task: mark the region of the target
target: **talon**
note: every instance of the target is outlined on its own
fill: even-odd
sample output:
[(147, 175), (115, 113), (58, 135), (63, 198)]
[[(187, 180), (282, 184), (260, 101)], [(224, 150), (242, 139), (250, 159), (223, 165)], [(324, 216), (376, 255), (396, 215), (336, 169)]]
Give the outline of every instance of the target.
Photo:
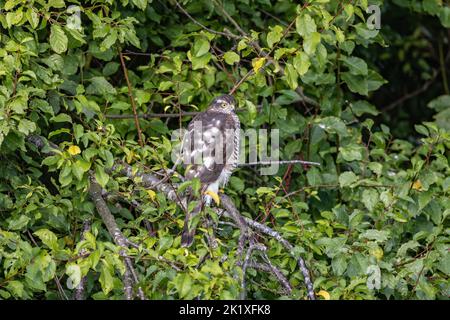
[(205, 194), (209, 195), (214, 200), (217, 205), (220, 205), (220, 198), (218, 194), (210, 190), (207, 190), (206, 192), (205, 190)]

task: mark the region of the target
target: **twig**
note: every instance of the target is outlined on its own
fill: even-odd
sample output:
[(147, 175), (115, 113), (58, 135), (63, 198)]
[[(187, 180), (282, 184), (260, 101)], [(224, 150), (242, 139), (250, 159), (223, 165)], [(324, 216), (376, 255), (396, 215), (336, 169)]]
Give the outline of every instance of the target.
[(118, 246), (122, 248), (119, 252), (120, 256), (124, 256), (125, 268), (125, 273), (123, 279), (125, 296), (127, 300), (131, 300), (133, 296), (132, 289), (133, 281), (132, 276), (132, 272), (130, 266), (132, 267), (130, 259), (126, 257), (126, 250), (128, 247), (128, 243), (126, 238), (119, 229), (115, 220), (102, 196), (102, 189), (95, 179), (96, 178), (91, 174), (89, 192), (90, 196), (96, 207), (97, 211), (101, 217), (109, 233), (113, 238), (113, 240)]
[(289, 294), (292, 292), (292, 288), (289, 283), (289, 282), (280, 270), (273, 265), (267, 255), (264, 251), (263, 256), (269, 268), (269, 271), (273, 273), (274, 275), (283, 286), (285, 289), (287, 294)]
[[(75, 300), (85, 300), (84, 296), (87, 279), (85, 275), (78, 285), (75, 290), (74, 297)], [(85, 220), (83, 224), (83, 228), (82, 233), (80, 239), (81, 242), (85, 239), (85, 235), (90, 229), (91, 225), (91, 221), (89, 220)], [(83, 255), (87, 253), (87, 250), (83, 248), (83, 249), (80, 250), (80, 255)]]
[(174, 114), (156, 113), (138, 114), (134, 115), (126, 114), (106, 114), (105, 117), (111, 119), (128, 119), (137, 117), (138, 118), (148, 119), (151, 118), (177, 118), (181, 116), (194, 116), (202, 112), (182, 112), (180, 113)]
[(128, 71), (124, 60), (123, 55), (120, 49), (118, 49), (120, 60), (124, 75), (127, 85), (128, 89), (128, 93), (134, 116), (135, 124), (137, 129), (138, 135), (139, 145), (144, 148), (144, 145), (142, 137), (142, 133), (139, 122), (139, 119), (137, 115), (136, 106), (134, 98), (132, 93), (132, 89), (130, 81), (128, 75)]
[(440, 63), (441, 73), (443, 84), (445, 94), (449, 95), (450, 94), (447, 77), (446, 59), (444, 59), (443, 48), (443, 42), (442, 38), (438, 40), (439, 59)]
[[(272, 237), (282, 244), (289, 252), (294, 257), (292, 250), (295, 248), (276, 231), (272, 230), (270, 227), (266, 226), (246, 217), (242, 217), (248, 225), (259, 231)], [(309, 272), (304, 261), (302, 257), (298, 257), (297, 262), (302, 273), (304, 277), (304, 279), (307, 289), (308, 295), (311, 300), (315, 300), (315, 296)]]
[(178, 1), (174, 0), (173, 0), (180, 11), (185, 15), (193, 22), (202, 28), (211, 33), (224, 36), (229, 38), (240, 39), (241, 39), (241, 37), (230, 32), (222, 32), (214, 30), (211, 29), (202, 24), (191, 16), (179, 3)]
[[(63, 288), (57, 275), (55, 273), (55, 277), (54, 280), (56, 285), (58, 289), (58, 293), (59, 293), (61, 298), (67, 300), (68, 300), (68, 298)], [(37, 247), (38, 247), (38, 245), (36, 241), (30, 231), (27, 228), (27, 233), (31, 240), (33, 244)]]
[[(170, 114), (168, 113), (153, 113), (137, 114), (138, 119), (139, 118), (147, 119), (154, 118), (178, 118), (184, 116), (195, 116), (204, 112), (200, 111), (194, 111), (192, 112), (183, 112)], [(131, 119), (135, 117), (135, 115), (133, 114), (106, 114), (105, 117), (111, 119)], [(235, 112), (240, 112), (248, 110), (245, 108), (238, 108)], [(256, 110), (260, 110), (263, 108), (262, 105), (258, 105)]]
[(261, 161), (257, 162), (241, 163), (237, 165), (240, 167), (250, 166), (261, 165), (271, 165), (276, 164), (280, 165), (293, 164), (300, 164), (316, 166), (320, 166), (320, 163), (307, 161), (299, 160), (283, 160), (279, 161)]
[(248, 247), (247, 251), (242, 268), (242, 275), (241, 290), (240, 299), (245, 301), (246, 297), (246, 271), (253, 251), (256, 250), (265, 251), (266, 247), (261, 244), (257, 243), (253, 243)]
[(434, 82), (436, 78), (439, 73), (435, 70), (433, 74), (431, 79), (430, 79), (426, 82), (419, 88), (412, 92), (408, 93), (400, 98), (393, 102), (383, 109), (383, 111), (388, 111), (394, 108), (408, 100), (415, 97), (416, 96), (427, 90), (430, 85)]

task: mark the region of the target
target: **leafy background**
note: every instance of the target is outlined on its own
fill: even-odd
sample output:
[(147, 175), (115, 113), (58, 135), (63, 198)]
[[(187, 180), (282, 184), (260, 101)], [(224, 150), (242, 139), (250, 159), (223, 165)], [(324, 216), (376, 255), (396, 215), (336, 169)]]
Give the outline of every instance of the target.
[[(288, 0), (185, 1), (107, 0), (0, 0), (0, 295), (4, 299), (72, 299), (76, 286), (84, 280), (86, 299), (123, 299), (124, 261), (89, 196), (89, 171), (107, 193), (108, 205), (124, 235), (147, 250), (129, 249), (126, 254), (133, 257), (138, 284), (147, 299), (237, 299), (242, 289), (236, 255), (239, 232), (227, 224), (214, 229), (219, 246), (211, 248), (205, 239), (209, 229), (201, 228), (191, 249), (179, 248), (184, 214), (178, 205), (156, 189), (147, 189), (110, 171), (115, 161), (124, 161), (140, 172), (159, 172), (172, 166), (170, 132), (187, 124), (191, 116), (158, 117), (154, 115), (204, 110), (214, 96), (228, 92), (243, 78), (235, 93), (240, 108), (239, 115), (244, 128), (280, 129), (282, 159), (300, 159), (320, 162), (321, 167), (283, 166), (276, 176), (260, 176), (252, 167), (237, 170), (224, 192), (231, 197), (242, 214), (270, 226), (293, 244), (295, 254), (303, 256), (310, 271), (316, 293), (320, 299), (448, 299), (450, 291), (449, 278), (450, 148), (450, 101), (448, 75), (450, 44), (450, 9), (448, 0), (395, 0), (391, 1), (341, 0), (292, 1)], [(291, 255), (274, 239), (264, 238), (270, 260), (280, 269), (294, 290), (287, 296), (275, 276), (250, 268), (245, 273), (247, 299), (305, 299), (306, 291), (302, 275)], [(41, 153), (27, 138), (36, 133), (58, 146), (58, 153)], [(373, 3), (381, 8), (381, 30), (368, 29), (366, 8)], [(382, 282), (373, 290), (366, 283), (379, 271)], [(76, 10), (80, 10), (81, 27), (77, 28)], [(139, 116), (139, 131), (133, 113), (133, 106)], [(130, 88), (123, 74), (127, 72)]]

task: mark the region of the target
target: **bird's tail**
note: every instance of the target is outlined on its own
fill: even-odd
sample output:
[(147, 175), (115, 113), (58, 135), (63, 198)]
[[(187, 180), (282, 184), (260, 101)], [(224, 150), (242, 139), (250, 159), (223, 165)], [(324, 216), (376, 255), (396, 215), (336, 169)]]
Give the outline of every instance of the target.
[(181, 246), (184, 247), (189, 247), (192, 245), (194, 238), (196, 230), (196, 226), (189, 226), (191, 220), (201, 212), (202, 206), (202, 201), (199, 201), (199, 202), (196, 207), (191, 211), (193, 212), (188, 212), (185, 217), (184, 225), (181, 240)]

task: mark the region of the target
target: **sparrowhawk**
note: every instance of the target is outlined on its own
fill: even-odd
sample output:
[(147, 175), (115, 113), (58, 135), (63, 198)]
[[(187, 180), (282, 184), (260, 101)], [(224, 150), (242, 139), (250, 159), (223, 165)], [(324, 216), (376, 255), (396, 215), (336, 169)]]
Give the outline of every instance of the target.
[[(230, 95), (222, 95), (213, 100), (206, 111), (195, 116), (189, 124), (188, 129), (183, 139), (183, 157), (186, 170), (185, 177), (188, 180), (198, 178), (201, 183), (201, 199), (192, 211), (186, 214), (181, 242), (183, 246), (187, 247), (191, 245), (193, 241), (195, 233), (195, 226), (192, 226), (192, 218), (200, 213), (204, 205), (209, 205), (212, 199), (210, 195), (217, 195), (220, 188), (226, 185), (234, 169), (237, 167), (239, 158), (240, 123), (239, 119), (235, 112), (235, 99)], [(188, 201), (193, 200), (193, 197), (189, 197)]]

